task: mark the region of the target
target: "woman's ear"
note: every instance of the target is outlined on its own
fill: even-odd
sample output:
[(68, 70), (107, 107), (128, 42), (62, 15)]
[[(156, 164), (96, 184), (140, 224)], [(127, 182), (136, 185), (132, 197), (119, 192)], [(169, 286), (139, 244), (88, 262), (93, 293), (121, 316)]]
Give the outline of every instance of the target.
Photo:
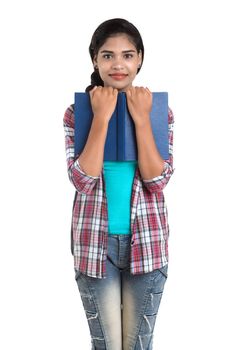
[(141, 67), (142, 63), (142, 51), (140, 50), (138, 54), (138, 66)]
[(94, 69), (96, 66), (97, 68), (97, 56), (95, 55), (92, 62), (93, 62)]

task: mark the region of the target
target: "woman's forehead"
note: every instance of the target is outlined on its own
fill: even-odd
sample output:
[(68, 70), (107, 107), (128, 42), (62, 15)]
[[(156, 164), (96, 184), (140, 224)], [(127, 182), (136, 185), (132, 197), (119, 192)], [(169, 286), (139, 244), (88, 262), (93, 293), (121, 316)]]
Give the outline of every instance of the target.
[(104, 49), (108, 51), (121, 50), (121, 51), (132, 50), (136, 51), (136, 47), (135, 46), (128, 36), (125, 34), (115, 34), (117, 35), (107, 38), (107, 39), (104, 44), (100, 47), (99, 51), (103, 50)]

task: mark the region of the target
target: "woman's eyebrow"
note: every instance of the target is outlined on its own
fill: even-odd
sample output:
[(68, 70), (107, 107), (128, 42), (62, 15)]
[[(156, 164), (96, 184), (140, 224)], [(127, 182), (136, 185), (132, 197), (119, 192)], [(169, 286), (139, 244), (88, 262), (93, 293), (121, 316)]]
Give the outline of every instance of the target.
[[(122, 53), (126, 53), (135, 52), (137, 51), (132, 49), (130, 50), (123, 50)], [(102, 50), (101, 53), (114, 53), (114, 51), (106, 50)]]

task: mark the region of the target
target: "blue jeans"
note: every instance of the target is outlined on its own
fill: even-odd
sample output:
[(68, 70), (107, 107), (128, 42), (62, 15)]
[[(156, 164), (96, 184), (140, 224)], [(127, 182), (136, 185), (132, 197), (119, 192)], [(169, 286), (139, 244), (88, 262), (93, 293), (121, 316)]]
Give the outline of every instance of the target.
[(164, 287), (165, 282), (167, 278), (167, 265), (161, 268), (149, 273), (134, 275), (130, 274), (129, 264), (131, 235), (110, 234), (108, 238), (107, 277), (103, 279), (93, 278), (76, 271), (76, 279), (90, 329), (92, 344), (92, 349), (101, 350), (152, 350), (154, 326)]

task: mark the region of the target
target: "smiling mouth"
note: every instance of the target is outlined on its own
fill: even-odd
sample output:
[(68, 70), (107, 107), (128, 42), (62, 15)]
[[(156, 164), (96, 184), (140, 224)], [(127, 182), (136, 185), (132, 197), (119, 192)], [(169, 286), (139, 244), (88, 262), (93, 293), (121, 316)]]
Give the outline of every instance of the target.
[(116, 80), (121, 80), (127, 77), (129, 75), (125, 74), (109, 74), (110, 77)]

